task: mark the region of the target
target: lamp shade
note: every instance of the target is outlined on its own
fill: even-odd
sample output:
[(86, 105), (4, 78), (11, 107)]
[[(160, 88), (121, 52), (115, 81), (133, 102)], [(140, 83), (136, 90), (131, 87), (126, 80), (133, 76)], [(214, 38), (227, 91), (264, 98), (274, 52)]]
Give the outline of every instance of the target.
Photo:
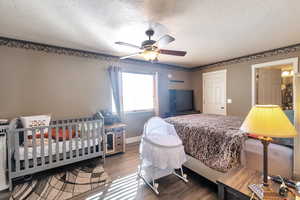
[(296, 130), (280, 107), (276, 105), (255, 105), (250, 111), (242, 125), (240, 129), (245, 132), (258, 136), (273, 137), (287, 138), (296, 136), (297, 134)]

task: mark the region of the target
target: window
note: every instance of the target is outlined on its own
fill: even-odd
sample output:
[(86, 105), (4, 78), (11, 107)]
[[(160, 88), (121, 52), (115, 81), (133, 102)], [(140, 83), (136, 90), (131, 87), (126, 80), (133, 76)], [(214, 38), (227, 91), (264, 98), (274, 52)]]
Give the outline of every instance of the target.
[(154, 109), (154, 75), (147, 74), (127, 73), (123, 72), (122, 75), (123, 100), (123, 107), (125, 112), (131, 111), (152, 110)]

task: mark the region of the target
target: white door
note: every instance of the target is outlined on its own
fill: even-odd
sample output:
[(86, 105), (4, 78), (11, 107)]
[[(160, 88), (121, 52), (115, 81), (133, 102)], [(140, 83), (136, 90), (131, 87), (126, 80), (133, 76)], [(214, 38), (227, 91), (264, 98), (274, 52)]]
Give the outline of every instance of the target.
[(269, 69), (259, 68), (257, 73), (257, 77), (258, 79), (256, 85), (258, 91), (257, 92), (257, 100), (256, 104), (265, 105), (267, 104), (280, 105), (282, 104), (281, 87), (281, 79), (282, 81), (281, 74), (281, 69)]
[(211, 114), (215, 114), (226, 115), (226, 70), (221, 70), (219, 71), (210, 72), (206, 73), (203, 73), (203, 113)]

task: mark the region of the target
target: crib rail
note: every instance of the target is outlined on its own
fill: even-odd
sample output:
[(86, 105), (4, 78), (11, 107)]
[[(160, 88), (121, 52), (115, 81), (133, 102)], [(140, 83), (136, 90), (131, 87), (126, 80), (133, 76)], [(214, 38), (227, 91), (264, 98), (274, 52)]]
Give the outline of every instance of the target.
[(8, 163), (9, 173), (10, 188), (11, 190), (12, 179), (22, 176), (69, 164), (80, 161), (101, 156), (105, 158), (105, 143), (106, 138), (104, 136), (104, 119), (84, 118), (79, 119), (61, 120), (51, 122), (49, 126), (30, 128), (8, 129), (8, 158), (10, 159)]

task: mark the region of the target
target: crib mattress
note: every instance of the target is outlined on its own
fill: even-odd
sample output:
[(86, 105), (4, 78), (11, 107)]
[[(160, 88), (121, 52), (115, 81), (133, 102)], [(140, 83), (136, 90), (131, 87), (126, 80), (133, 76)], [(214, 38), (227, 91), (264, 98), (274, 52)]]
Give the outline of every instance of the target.
[[(88, 141), (90, 144), (90, 146), (93, 146), (93, 139), (88, 140), (84, 140), (82, 143), (80, 139), (78, 142), (78, 149), (80, 149), (88, 147)], [(25, 155), (25, 148), (20, 146), (19, 149), (19, 158), (20, 160), (24, 160), (25, 158), (24, 153)], [(44, 156), (48, 156), (49, 154), (49, 144), (44, 144)], [(28, 159), (32, 159), (33, 157), (33, 147), (28, 147)], [(61, 142), (58, 142), (58, 151), (60, 154), (63, 153), (63, 141), (59, 141)], [(37, 146), (36, 149), (36, 156), (37, 158), (41, 157), (42, 153), (41, 152), (41, 146)], [(65, 146), (66, 152), (70, 152), (70, 141), (68, 140), (65, 141)], [(52, 155), (56, 155), (56, 147), (57, 143), (53, 142), (51, 146), (52, 146)], [(76, 143), (73, 139), (72, 144), (72, 150), (76, 150)], [(97, 145), (99, 144), (99, 140), (102, 140), (100, 139), (95, 139), (95, 145)], [(83, 142), (83, 146), (82, 144)]]

